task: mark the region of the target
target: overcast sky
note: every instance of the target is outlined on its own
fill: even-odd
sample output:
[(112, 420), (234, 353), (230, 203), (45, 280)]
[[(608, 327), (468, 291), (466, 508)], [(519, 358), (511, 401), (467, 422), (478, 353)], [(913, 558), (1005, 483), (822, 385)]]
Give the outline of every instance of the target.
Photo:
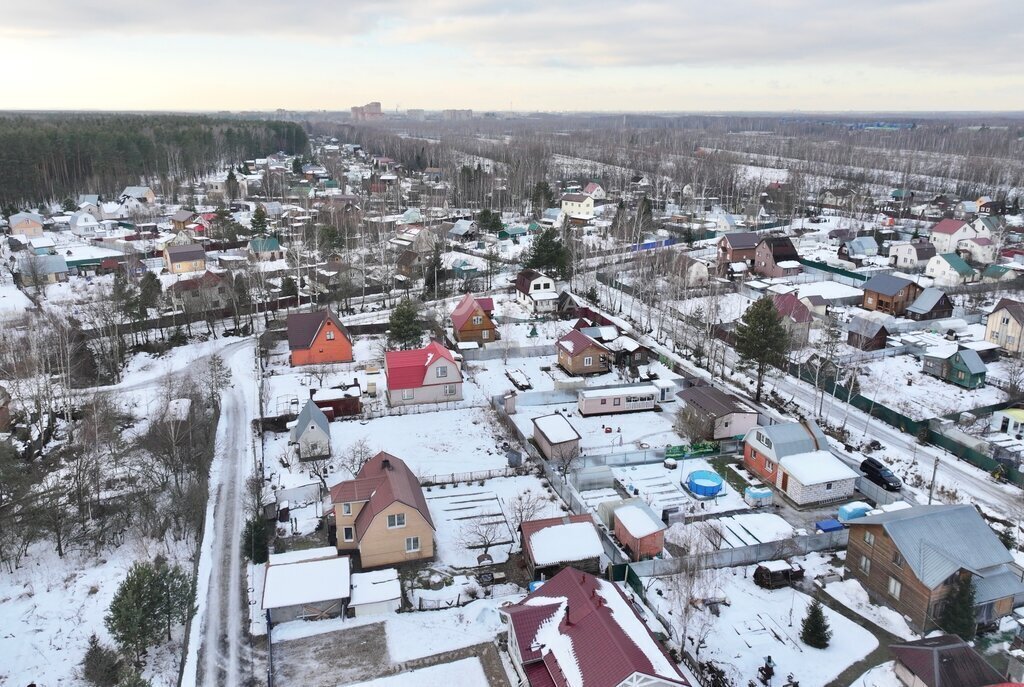
[(0, 0), (0, 109), (343, 109), (377, 99), (387, 109), (460, 107), (478, 110), (1024, 110), (1024, 0), (646, 0), (642, 2), (593, 0), (302, 0), (180, 0), (154, 3), (125, 0)]

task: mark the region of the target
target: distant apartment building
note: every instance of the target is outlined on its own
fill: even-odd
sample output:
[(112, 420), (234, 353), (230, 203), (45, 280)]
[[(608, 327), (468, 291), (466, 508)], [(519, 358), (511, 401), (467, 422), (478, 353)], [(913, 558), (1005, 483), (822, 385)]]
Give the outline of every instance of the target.
[(371, 121), (383, 119), (383, 114), (380, 102), (374, 101), (362, 106), (351, 107), (352, 119), (356, 121)]

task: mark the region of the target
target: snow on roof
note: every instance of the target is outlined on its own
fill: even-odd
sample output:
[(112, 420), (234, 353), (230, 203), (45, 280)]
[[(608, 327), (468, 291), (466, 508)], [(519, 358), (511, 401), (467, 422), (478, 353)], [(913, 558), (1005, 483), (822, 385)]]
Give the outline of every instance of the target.
[(785, 269), (798, 268), (802, 265), (799, 261), (791, 260), (784, 260), (777, 263), (777, 266)]
[(858, 474), (826, 450), (820, 450), (792, 455), (781, 459), (780, 464), (791, 476), (805, 486), (819, 483), (856, 478)]
[(618, 396), (625, 394), (651, 394), (658, 395), (659, 391), (657, 387), (652, 384), (646, 384), (644, 385), (630, 385), (603, 389), (581, 390), (578, 393), (579, 397), (584, 399), (603, 398)]
[(558, 294), (554, 291), (542, 291), (538, 292), (533, 292), (529, 294), (530, 298), (536, 301), (547, 300), (554, 300), (558, 298)]
[(631, 504), (615, 509), (614, 516), (630, 534), (637, 538), (641, 538), (665, 529), (664, 523), (653, 518), (650, 513), (634, 504)]
[(350, 606), (355, 606), (393, 600), (401, 598), (401, 587), (398, 576), (398, 572), (394, 567), (370, 572), (356, 573), (351, 575), (351, 589)]
[(328, 559), (298, 562), (282, 565), (272, 565), (267, 568), (262, 605), (264, 609), (271, 609), (319, 602), (348, 597), (350, 593), (350, 566), (348, 557), (335, 557)]
[(759, 565), (765, 568), (771, 572), (779, 572), (792, 570), (792, 565), (784, 560), (773, 560), (761, 562)]
[(332, 546), (301, 550), (289, 551), (277, 554), (270, 554), (268, 558), (268, 565), (278, 565), (317, 560), (338, 557), (338, 550)]
[(618, 624), (623, 631), (643, 653), (650, 662), (655, 673), (660, 676), (674, 680), (678, 679), (679, 672), (667, 657), (648, 629), (640, 618), (613, 584), (604, 580), (599, 580), (598, 594), (603, 598), (611, 612), (613, 620)]
[(603, 549), (595, 527), (589, 521), (548, 526), (530, 535), (530, 547), (535, 565), (541, 567), (566, 562), (578, 561), (601, 556)]
[(580, 435), (572, 426), (565, 417), (558, 413), (553, 414), (532, 419), (535, 426), (547, 439), (550, 444), (557, 444), (572, 441), (580, 439)]

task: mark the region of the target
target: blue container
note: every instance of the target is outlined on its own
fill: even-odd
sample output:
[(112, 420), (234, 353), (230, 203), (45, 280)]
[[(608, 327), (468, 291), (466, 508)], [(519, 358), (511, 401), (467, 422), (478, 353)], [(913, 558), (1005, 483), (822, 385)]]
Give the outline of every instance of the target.
[(838, 512), (838, 520), (843, 523), (859, 518), (863, 517), (872, 509), (869, 504), (862, 502), (853, 502), (839, 507)]
[(710, 498), (718, 495), (721, 491), (723, 487), (723, 480), (716, 472), (708, 470), (697, 470), (689, 474), (686, 480), (686, 487), (691, 493), (700, 498)]
[(816, 529), (822, 532), (828, 532), (839, 531), (843, 529), (843, 525), (835, 519), (827, 519), (815, 523)]

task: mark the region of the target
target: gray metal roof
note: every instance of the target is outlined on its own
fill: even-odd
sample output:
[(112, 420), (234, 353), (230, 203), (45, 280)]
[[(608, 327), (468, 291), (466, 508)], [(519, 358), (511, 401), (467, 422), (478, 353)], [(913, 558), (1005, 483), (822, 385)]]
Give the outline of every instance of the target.
[(878, 334), (879, 330), (883, 329), (885, 325), (883, 321), (878, 319), (863, 317), (853, 317), (848, 324), (848, 332), (867, 337), (873, 337)]
[(975, 604), (983, 604), (1011, 596), (1024, 597), (1024, 584), (1017, 573), (1009, 565), (1000, 565), (982, 571), (983, 574), (974, 578), (975, 594)]
[(924, 505), (857, 519), (855, 525), (882, 525), (917, 578), (931, 590), (962, 568), (983, 577), (986, 570), (992, 575), (1002, 574), (995, 567), (1010, 563), (1013, 558), (973, 505)]
[(940, 289), (932, 288), (926, 288), (916, 300), (907, 309), (908, 312), (919, 314), (927, 314), (934, 308), (945, 294)]
[(330, 435), (329, 422), (326, 416), (320, 408), (310, 399), (303, 408), (298, 417), (295, 424), (290, 433), (290, 440), (295, 441), (305, 433), (310, 424), (314, 424), (329, 436)]
[(828, 449), (827, 439), (818, 426), (812, 421), (808, 420), (805, 424), (795, 422), (778, 424), (755, 429), (771, 440), (773, 449), (777, 459), (793, 455)]
[(56, 255), (30, 255), (21, 257), (18, 261), (19, 270), (24, 273), (32, 273), (41, 275), (45, 275), (63, 273), (68, 273), (68, 268), (65, 260), (62, 256)]
[(987, 372), (987, 367), (980, 357), (976, 350), (969, 349), (958, 350), (960, 358), (964, 365), (971, 374), (979, 374)]
[(867, 281), (861, 288), (865, 291), (872, 291), (887, 296), (894, 296), (900, 291), (908, 285), (914, 283), (909, 280), (889, 274), (877, 274)]
[(734, 396), (711, 386), (695, 386), (684, 389), (676, 394), (685, 404), (695, 406), (714, 418), (720, 418), (731, 413), (744, 413), (757, 414), (754, 410), (745, 406)]

